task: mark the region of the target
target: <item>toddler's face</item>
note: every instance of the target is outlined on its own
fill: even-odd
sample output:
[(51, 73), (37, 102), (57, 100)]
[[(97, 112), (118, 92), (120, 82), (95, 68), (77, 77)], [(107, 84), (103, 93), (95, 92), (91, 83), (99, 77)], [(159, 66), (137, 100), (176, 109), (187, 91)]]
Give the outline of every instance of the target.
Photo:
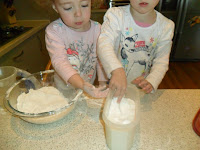
[(53, 7), (56, 12), (58, 12), (63, 22), (68, 26), (74, 30), (79, 31), (87, 31), (90, 27), (90, 23), (91, 5), (91, 0), (54, 0), (53, 3)]
[(130, 0), (130, 3), (133, 9), (137, 11), (137, 12), (141, 14), (145, 14), (153, 10), (154, 10), (154, 9), (159, 2), (159, 0)]

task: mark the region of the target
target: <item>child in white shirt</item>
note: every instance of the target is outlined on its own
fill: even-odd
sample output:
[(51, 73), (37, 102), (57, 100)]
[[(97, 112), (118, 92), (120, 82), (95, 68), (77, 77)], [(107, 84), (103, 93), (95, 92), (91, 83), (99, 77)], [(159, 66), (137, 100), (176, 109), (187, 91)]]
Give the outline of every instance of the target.
[(116, 90), (115, 96), (117, 96), (119, 102), (124, 94), (128, 83), (136, 84), (147, 93), (153, 92), (154, 89), (155, 91), (162, 80), (165, 74), (168, 69), (169, 58), (171, 49), (174, 29), (174, 23), (155, 10), (154, 9), (157, 4), (158, 4), (159, 0), (130, 0), (130, 5), (125, 6), (121, 7), (114, 7), (109, 9), (104, 16), (104, 20), (98, 42), (98, 47), (97, 52), (100, 59), (107, 75), (110, 79), (109, 88), (115, 90)]
[(60, 18), (54, 21), (47, 26), (45, 38), (46, 44), (47, 49), (49, 53), (53, 67), (57, 73), (56, 80), (57, 83), (62, 84), (58, 81), (64, 80), (66, 84), (65, 85), (66, 87), (69, 82), (74, 87), (82, 89), (90, 95), (97, 98), (106, 97), (108, 90), (102, 91), (102, 88), (96, 88), (92, 85), (95, 79), (96, 75), (96, 69), (98, 74), (98, 79), (101, 85), (105, 85), (107, 79), (106, 78), (98, 60), (96, 54), (96, 45), (98, 37), (100, 33), (100, 24), (91, 20), (90, 21), (91, 7), (91, 0), (52, 0), (52, 4), (53, 8), (60, 16)]

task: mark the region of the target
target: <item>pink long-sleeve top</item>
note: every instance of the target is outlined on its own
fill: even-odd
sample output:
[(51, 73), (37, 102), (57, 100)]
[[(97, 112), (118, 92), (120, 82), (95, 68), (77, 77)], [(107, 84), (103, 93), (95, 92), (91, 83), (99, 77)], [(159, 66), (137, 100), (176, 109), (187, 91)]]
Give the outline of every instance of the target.
[(58, 19), (48, 25), (46, 29), (45, 39), (46, 43), (46, 46), (50, 56), (52, 63), (53, 66), (58, 75), (67, 83), (69, 78), (74, 75), (78, 73), (85, 81), (92, 83), (94, 82), (96, 75), (96, 71), (97, 69), (98, 76), (98, 80), (101, 81), (105, 81), (107, 80), (105, 76), (104, 72), (97, 58), (96, 49), (96, 45), (98, 37), (100, 33), (100, 29), (101, 25), (100, 24), (96, 22), (91, 20), (91, 26), (89, 30), (84, 32), (78, 32), (71, 29), (67, 26), (65, 25), (61, 19)]

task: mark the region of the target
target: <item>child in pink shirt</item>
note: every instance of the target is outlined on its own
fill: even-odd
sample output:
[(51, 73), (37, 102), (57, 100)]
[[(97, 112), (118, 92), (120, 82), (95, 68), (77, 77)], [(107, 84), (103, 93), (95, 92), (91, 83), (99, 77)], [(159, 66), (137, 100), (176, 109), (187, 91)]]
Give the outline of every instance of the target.
[(46, 46), (50, 56), (52, 64), (57, 74), (57, 80), (64, 80), (66, 84), (65, 87), (69, 83), (74, 87), (82, 89), (90, 95), (97, 98), (106, 97), (108, 90), (102, 91), (102, 87), (96, 88), (92, 85), (95, 79), (97, 71), (100, 86), (101, 85), (105, 85), (107, 79), (97, 58), (96, 51), (96, 45), (98, 37), (100, 33), (100, 24), (94, 21), (90, 20), (91, 8), (91, 0), (53, 0), (53, 8), (60, 16), (60, 18), (54, 21), (47, 26), (45, 38)]

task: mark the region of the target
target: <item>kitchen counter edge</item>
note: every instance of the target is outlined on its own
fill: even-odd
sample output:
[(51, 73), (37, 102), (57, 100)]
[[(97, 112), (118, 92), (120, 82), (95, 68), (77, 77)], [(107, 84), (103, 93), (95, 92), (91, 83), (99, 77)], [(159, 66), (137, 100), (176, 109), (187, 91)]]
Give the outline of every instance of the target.
[(14, 48), (30, 37), (35, 34), (42, 29), (47, 26), (50, 22), (49, 20), (18, 20), (16, 24), (13, 25), (16, 26), (14, 25), (28, 27), (33, 27), (32, 29), (24, 33), (18, 37), (14, 39), (8, 43), (0, 47), (0, 57), (7, 53)]

